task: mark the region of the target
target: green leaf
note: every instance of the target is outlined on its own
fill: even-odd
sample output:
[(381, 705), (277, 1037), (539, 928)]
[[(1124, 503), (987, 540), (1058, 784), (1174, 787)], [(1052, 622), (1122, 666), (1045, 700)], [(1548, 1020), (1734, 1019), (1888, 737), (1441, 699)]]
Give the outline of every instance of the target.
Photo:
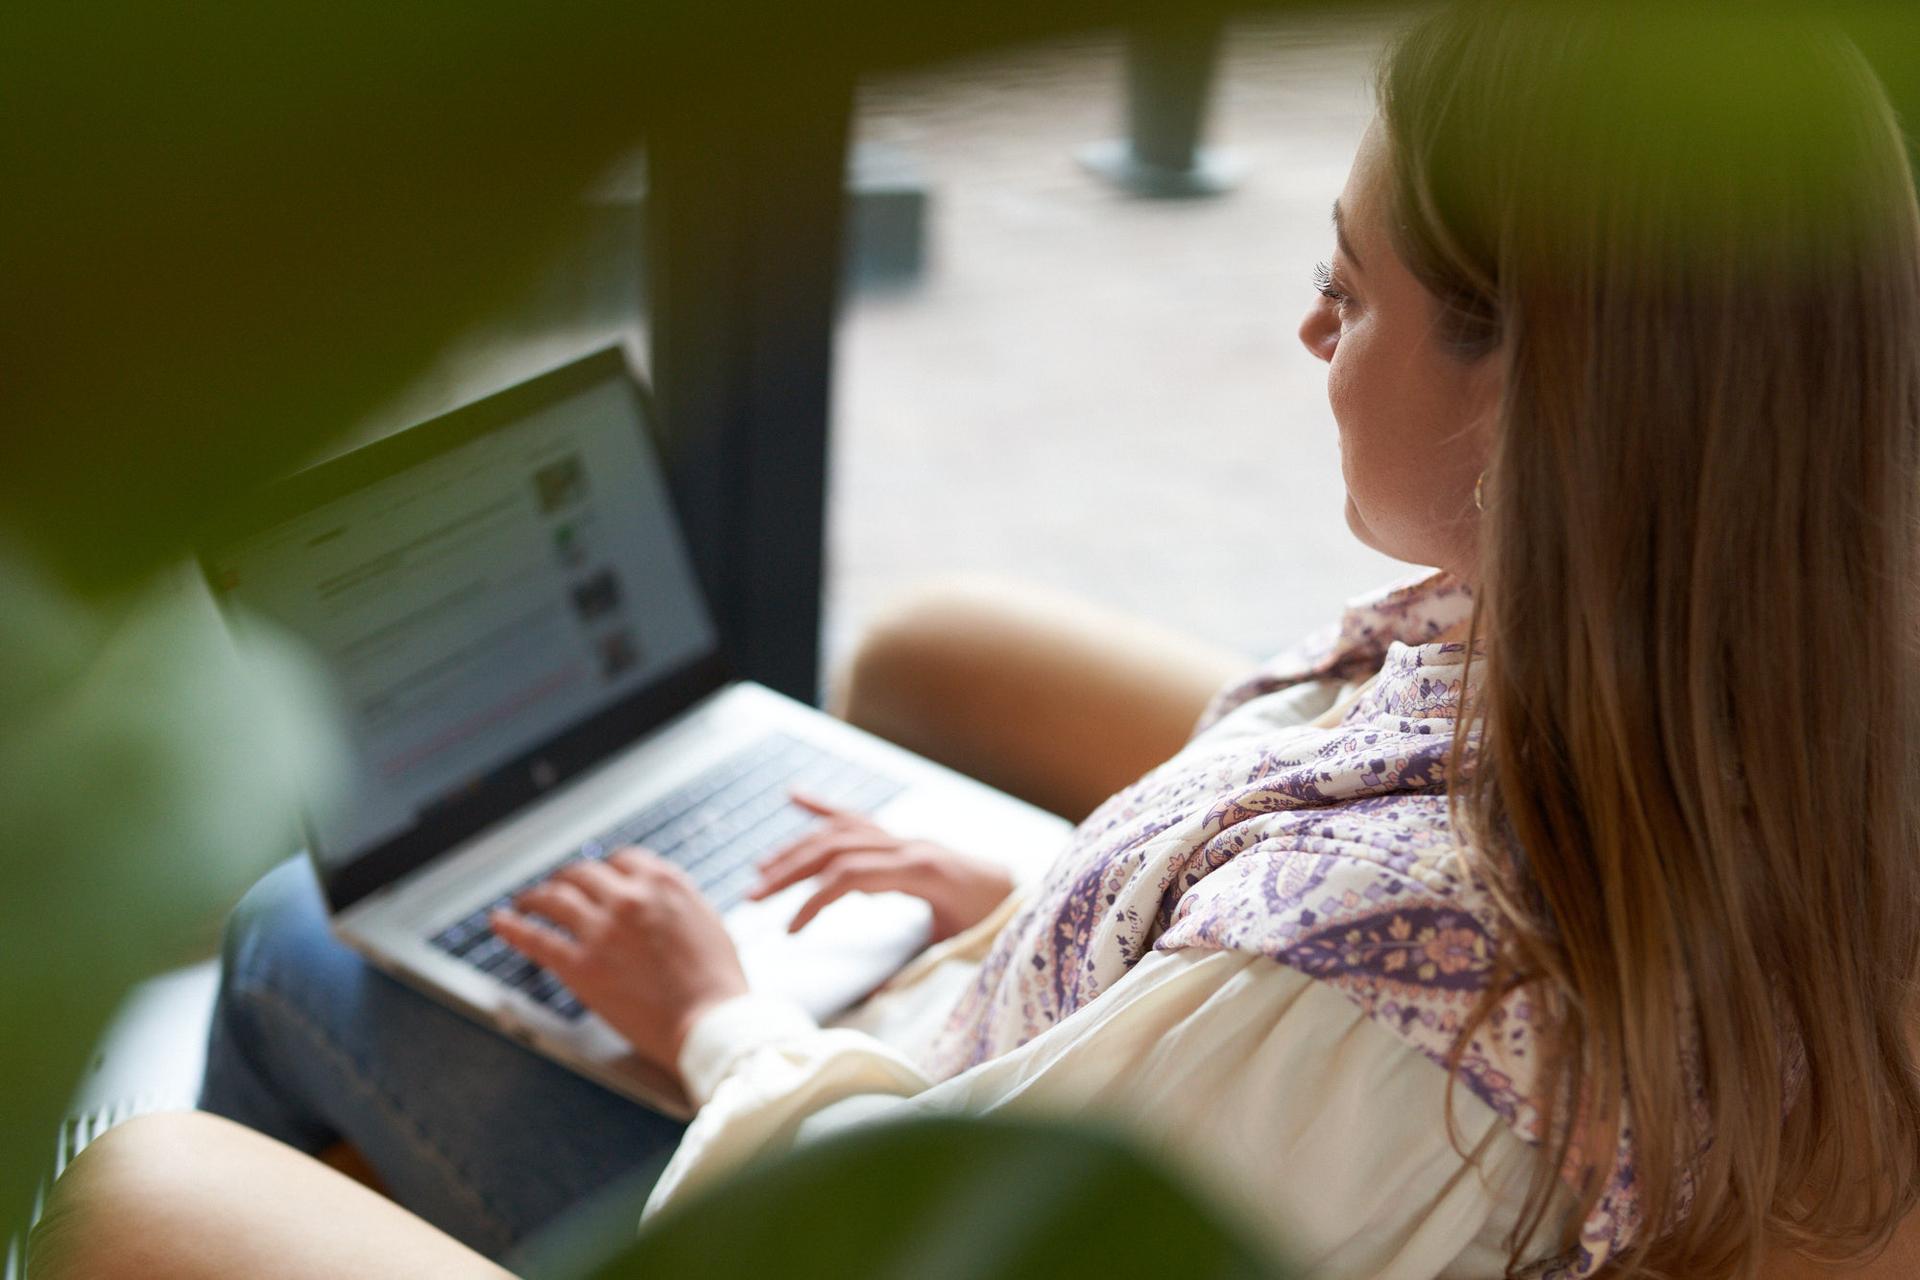
[(831, 1276), (841, 1280), (977, 1280), (1018, 1276), (1135, 1275), (1286, 1280), (1300, 1274), (1249, 1242), (1251, 1234), (1114, 1133), (1083, 1126), (953, 1116), (863, 1127), (755, 1165), (655, 1217), (632, 1243), (604, 1262), (610, 1232), (630, 1231), (638, 1191), (629, 1187), (603, 1200), (596, 1224), (575, 1216), (555, 1227), (543, 1261), (526, 1272), (546, 1280), (636, 1280), (640, 1277), (723, 1276)]

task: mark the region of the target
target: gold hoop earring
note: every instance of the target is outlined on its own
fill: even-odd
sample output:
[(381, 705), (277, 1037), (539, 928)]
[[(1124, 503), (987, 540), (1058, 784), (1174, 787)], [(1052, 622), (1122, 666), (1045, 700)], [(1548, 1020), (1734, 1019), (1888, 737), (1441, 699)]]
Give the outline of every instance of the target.
[(1483, 490), (1486, 473), (1483, 469), (1477, 478), (1473, 493), (1473, 501), (1477, 510), (1484, 511)]

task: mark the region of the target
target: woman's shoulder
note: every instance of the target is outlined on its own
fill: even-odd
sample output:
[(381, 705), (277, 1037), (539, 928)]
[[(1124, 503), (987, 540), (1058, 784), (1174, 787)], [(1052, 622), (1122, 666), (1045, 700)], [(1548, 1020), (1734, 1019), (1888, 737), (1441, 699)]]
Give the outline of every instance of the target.
[[(1452, 849), (1389, 851), (1309, 832), (1290, 832), (1257, 841), (1182, 895), (1171, 924), (1154, 943), (1157, 952), (1220, 951), (1265, 957), (1343, 995), (1365, 1016), (1378, 1021), (1433, 1061), (1444, 1063), (1494, 981), (1503, 935), (1501, 917)], [(1523, 1122), (1528, 1109), (1518, 1064), (1506, 1060), (1523, 1039), (1510, 1033), (1532, 1013), (1522, 1005), (1489, 1042), (1476, 1048), (1473, 1088), (1511, 1123)], [(1422, 805), (1398, 804), (1392, 826), (1445, 833), (1444, 798)]]

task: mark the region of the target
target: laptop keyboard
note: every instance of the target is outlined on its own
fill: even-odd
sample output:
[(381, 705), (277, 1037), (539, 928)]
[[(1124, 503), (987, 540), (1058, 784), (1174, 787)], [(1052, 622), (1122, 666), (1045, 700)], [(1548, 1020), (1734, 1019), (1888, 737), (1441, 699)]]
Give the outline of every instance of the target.
[(572, 862), (605, 857), (625, 846), (641, 845), (679, 865), (692, 876), (706, 897), (723, 912), (740, 902), (757, 877), (756, 862), (799, 836), (822, 820), (791, 802), (788, 791), (797, 787), (839, 807), (870, 813), (899, 793), (905, 785), (788, 735), (772, 735), (720, 762), (436, 934), (431, 945), (521, 991), (570, 1021), (583, 1016), (584, 1006), (553, 976), (506, 945), (488, 925), (488, 914)]

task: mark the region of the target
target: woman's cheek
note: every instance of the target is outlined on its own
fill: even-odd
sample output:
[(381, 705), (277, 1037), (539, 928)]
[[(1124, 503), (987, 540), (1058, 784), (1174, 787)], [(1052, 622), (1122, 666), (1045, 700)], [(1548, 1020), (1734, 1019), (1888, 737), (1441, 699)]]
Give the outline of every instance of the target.
[(1393, 464), (1392, 438), (1402, 413), (1394, 401), (1394, 387), (1383, 385), (1379, 376), (1369, 376), (1368, 335), (1363, 324), (1350, 326), (1329, 369), (1328, 390), (1329, 405), (1336, 421), (1342, 474), (1350, 497), (1363, 515), (1378, 519), (1386, 514), (1375, 510), (1384, 489), (1392, 489), (1392, 477), (1379, 474)]
[(1343, 334), (1329, 366), (1327, 386), (1328, 403), (1337, 427), (1344, 462), (1360, 438), (1367, 434), (1371, 388), (1364, 377), (1366, 336), (1356, 330)]
[(1347, 422), (1347, 405), (1350, 389), (1349, 362), (1346, 357), (1346, 347), (1343, 340), (1335, 349), (1328, 363), (1326, 390), (1329, 406), (1338, 429), (1344, 434)]

